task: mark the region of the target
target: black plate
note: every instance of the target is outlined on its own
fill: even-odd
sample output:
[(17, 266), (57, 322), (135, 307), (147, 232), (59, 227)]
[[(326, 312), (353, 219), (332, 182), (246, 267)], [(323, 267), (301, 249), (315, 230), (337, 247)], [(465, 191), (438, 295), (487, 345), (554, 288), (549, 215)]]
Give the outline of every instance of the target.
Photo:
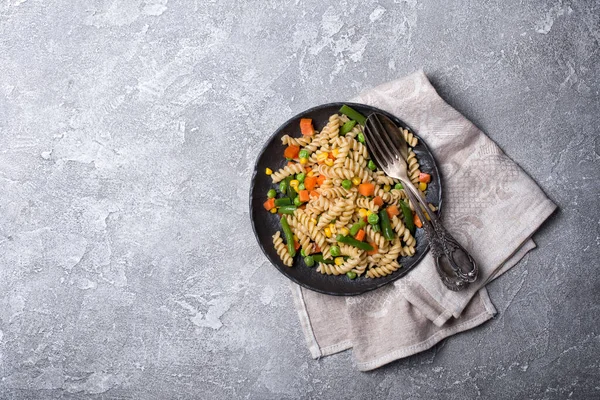
[[(389, 113), (367, 105), (353, 103), (329, 103), (312, 108), (294, 116), (277, 129), (264, 146), (257, 159), (250, 189), (250, 212), (254, 233), (259, 244), (266, 256), (280, 272), (293, 281), (306, 288), (329, 295), (357, 295), (383, 286), (404, 276), (419, 263), (429, 248), (423, 229), (417, 229), (415, 237), (417, 241), (415, 256), (408, 258), (404, 257), (399, 259), (403, 268), (385, 277), (373, 279), (362, 276), (352, 281), (345, 276), (324, 275), (316, 271), (316, 267), (310, 268), (306, 266), (300, 256), (296, 256), (293, 267), (287, 267), (280, 260), (272, 244), (272, 236), (277, 230), (281, 230), (278, 216), (267, 212), (263, 207), (268, 190), (276, 187), (271, 178), (264, 173), (267, 167), (275, 171), (287, 163), (283, 155), (284, 147), (281, 143), (281, 137), (285, 134), (295, 137), (300, 136), (299, 122), (300, 118), (311, 118), (316, 129), (321, 130), (327, 123), (329, 116), (337, 112), (343, 104), (348, 105), (366, 116), (373, 112), (378, 112), (386, 115), (399, 126), (412, 130), (402, 121)], [(433, 175), (427, 191), (427, 200), (441, 208), (442, 191), (441, 180), (435, 160), (431, 152), (419, 136), (419, 143), (414, 150), (417, 156), (422, 171)]]

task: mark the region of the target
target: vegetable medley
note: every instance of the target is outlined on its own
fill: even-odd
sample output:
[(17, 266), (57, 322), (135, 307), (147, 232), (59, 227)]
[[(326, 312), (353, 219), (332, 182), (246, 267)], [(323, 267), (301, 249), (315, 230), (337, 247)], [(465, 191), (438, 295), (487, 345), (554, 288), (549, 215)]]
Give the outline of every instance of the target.
[[(307, 267), (317, 266), (319, 272), (330, 275), (345, 275), (352, 280), (363, 275), (370, 278), (383, 277), (401, 268), (397, 258), (414, 256), (416, 241), (414, 237), (415, 228), (423, 226), (408, 201), (403, 186), (399, 181), (384, 174), (370, 158), (362, 130), (367, 118), (345, 104), (336, 114), (332, 115), (326, 125), (320, 132), (316, 131), (311, 119), (303, 118), (299, 121), (301, 137), (282, 136), (282, 142), (286, 147), (283, 154), (289, 163), (277, 171), (267, 168), (265, 172), (270, 175), (275, 186), (267, 192), (267, 199), (264, 204), (265, 210), (279, 215), (283, 237), (279, 231), (273, 237), (273, 244), (283, 263), (291, 268), (295, 256), (299, 253)], [(422, 172), (413, 149), (419, 141), (410, 131), (403, 129), (402, 134), (409, 145), (408, 170), (410, 181), (424, 193), (431, 180), (431, 174)]]

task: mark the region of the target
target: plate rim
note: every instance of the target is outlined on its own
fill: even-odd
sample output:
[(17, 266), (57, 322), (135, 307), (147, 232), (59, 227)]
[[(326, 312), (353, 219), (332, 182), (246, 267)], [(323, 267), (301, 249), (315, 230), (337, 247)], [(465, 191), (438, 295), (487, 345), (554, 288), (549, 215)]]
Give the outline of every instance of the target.
[(269, 262), (285, 277), (296, 284), (311, 291), (333, 296), (354, 296), (366, 293), (380, 288), (401, 279), (420, 264), (429, 251), (430, 247), (429, 240), (424, 249), (412, 266), (408, 269), (400, 272), (397, 276), (390, 280), (379, 283), (372, 287), (347, 293), (331, 292), (312, 287), (287, 274), (272, 261), (257, 233), (255, 221), (253, 217), (253, 193), (258, 173), (258, 164), (266, 149), (280, 132), (293, 121), (308, 113), (330, 107), (340, 107), (344, 105), (370, 108), (375, 112), (381, 113), (389, 117), (393, 120), (399, 121), (413, 133), (431, 156), (435, 173), (438, 177), (439, 185), (439, 190), (438, 217), (441, 213), (443, 200), (443, 190), (442, 179), (435, 156), (429, 147), (419, 134), (408, 124), (403, 120), (389, 112), (368, 104), (352, 102), (330, 102), (311, 107), (294, 115), (278, 126), (265, 141), (254, 161), (253, 172), (250, 178), (249, 197), (249, 211), (250, 221), (255, 238), (261, 250)]

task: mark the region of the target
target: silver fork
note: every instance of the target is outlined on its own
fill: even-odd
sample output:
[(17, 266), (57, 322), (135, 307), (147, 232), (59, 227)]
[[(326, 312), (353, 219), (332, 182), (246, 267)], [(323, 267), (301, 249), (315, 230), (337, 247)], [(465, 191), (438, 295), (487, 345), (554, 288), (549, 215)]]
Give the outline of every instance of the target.
[[(454, 291), (462, 290), (470, 283), (474, 282), (478, 276), (478, 269), (477, 265), (471, 256), (447, 231), (434, 212), (430, 210), (426, 201), (421, 192), (413, 185), (408, 176), (407, 169), (408, 145), (398, 127), (385, 115), (378, 113), (373, 113), (367, 119), (364, 132), (369, 151), (377, 163), (388, 176), (399, 179), (403, 184), (408, 197), (421, 221), (430, 245), (431, 251), (435, 261), (437, 271), (446, 287)], [(428, 219), (423, 210), (427, 210)]]

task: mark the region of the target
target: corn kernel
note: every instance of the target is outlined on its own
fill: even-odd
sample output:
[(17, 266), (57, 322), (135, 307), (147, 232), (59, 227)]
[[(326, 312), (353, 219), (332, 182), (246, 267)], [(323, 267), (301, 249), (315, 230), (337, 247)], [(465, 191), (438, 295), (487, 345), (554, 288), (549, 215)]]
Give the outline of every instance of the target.
[(327, 159), (328, 157), (328, 153), (324, 152), (317, 155), (317, 160), (319, 161), (323, 161)]
[(337, 257), (334, 259), (335, 265), (340, 266), (344, 264), (344, 258), (342, 257)]
[(424, 192), (427, 188), (427, 184), (424, 182), (420, 182), (418, 187), (420, 191)]
[(352, 179), (352, 183), (356, 186), (357, 186), (362, 182), (360, 178), (359, 177), (355, 177)]
[(371, 215), (372, 214), (374, 213), (370, 210), (367, 210), (367, 217)]
[(339, 149), (337, 148), (335, 149), (333, 149), (332, 152), (333, 156), (337, 158), (339, 155)]
[(363, 208), (359, 209), (359, 215), (362, 217), (367, 217), (368, 215), (367, 210)]
[(335, 225), (334, 224), (330, 224), (329, 227), (332, 234), (333, 235), (335, 235), (337, 233), (337, 229)]
[(310, 219), (311, 223), (317, 224), (318, 221), (316, 220), (318, 219), (312, 218)]
[(335, 161), (329, 158), (328, 158), (324, 160), (324, 163), (328, 166), (333, 166), (334, 162)]
[(300, 158), (300, 164), (302, 165), (306, 165), (308, 163), (308, 159), (306, 158)]
[(270, 212), (273, 214), (277, 213), (277, 209), (278, 208), (274, 207), (270, 209)]
[(386, 184), (383, 188), (384, 192), (389, 192), (391, 190), (391, 186)]
[(265, 173), (265, 174), (269, 176), (272, 175), (273, 171), (269, 168), (266, 168)]
[(332, 235), (331, 231), (329, 227), (325, 227), (327, 228), (324, 228), (324, 233), (327, 238), (331, 238), (332, 236)]
[(299, 181), (297, 180), (291, 180), (289, 184), (289, 185), (297, 191), (297, 189), (299, 185)]
[(294, 233), (293, 238), (295, 241), (298, 241), (298, 238)]
[(349, 235), (350, 232), (348, 228), (344, 227), (339, 229), (339, 233), (345, 236)]

